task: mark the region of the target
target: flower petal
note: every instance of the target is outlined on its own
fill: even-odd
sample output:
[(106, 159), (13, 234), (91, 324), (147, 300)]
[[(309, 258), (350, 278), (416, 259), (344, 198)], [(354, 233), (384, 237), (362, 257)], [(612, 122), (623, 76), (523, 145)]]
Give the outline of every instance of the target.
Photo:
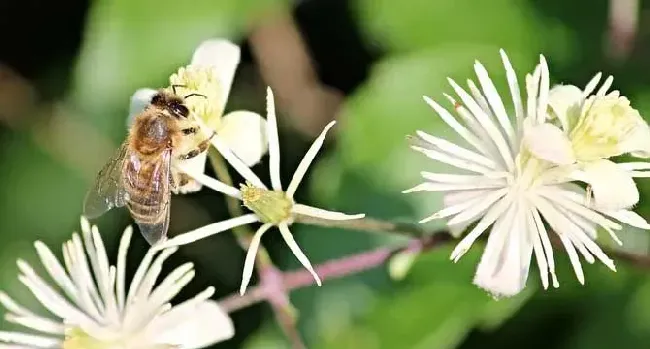
[(179, 325), (158, 332), (156, 340), (159, 343), (174, 344), (183, 349), (193, 349), (204, 348), (216, 343), (232, 338), (235, 332), (232, 320), (223, 309), (219, 306), (217, 302), (208, 300), (200, 303), (190, 308), (179, 306), (162, 315), (157, 321), (166, 321)]
[(287, 225), (288, 224), (281, 224), (277, 227), (281, 230), (280, 231), (283, 238), (294, 255), (301, 263), (312, 275), (315, 280), (317, 285), (320, 286), (322, 285), (321, 281), (318, 275), (309, 261), (307, 257), (296, 242), (294, 238)]
[(583, 170), (584, 181), (591, 186), (595, 200), (595, 206), (600, 209), (605, 210), (615, 210), (628, 208), (636, 204), (639, 200), (639, 193), (635, 184), (631, 176), (614, 162), (607, 160), (598, 160), (584, 165)]
[(570, 141), (560, 128), (548, 123), (534, 125), (526, 124), (524, 140), (526, 147), (538, 158), (560, 165), (569, 165), (576, 161)]
[(220, 82), (221, 92), (221, 101), (227, 101), (236, 70), (238, 63), (239, 65), (241, 55), (240, 48), (228, 40), (220, 39), (211, 39), (201, 43), (194, 53), (191, 64), (194, 65), (211, 66), (215, 68)]
[(152, 98), (158, 91), (150, 88), (143, 88), (138, 90), (131, 96), (130, 104), (129, 115), (127, 119), (127, 128), (131, 127), (137, 115), (143, 112), (146, 107), (150, 104)]
[(236, 156), (242, 160), (249, 167), (257, 164), (268, 149), (266, 132), (267, 124), (266, 120), (256, 113), (248, 111), (236, 111), (228, 114), (223, 117), (221, 126), (218, 132), (220, 137), (228, 146)]
[(582, 102), (582, 92), (578, 87), (571, 85), (556, 85), (550, 90), (548, 104), (554, 116), (558, 118), (562, 126), (563, 130), (567, 133), (571, 131), (571, 125), (575, 123), (575, 118), (579, 117), (580, 110), (580, 106)]
[(326, 210), (310, 206), (299, 204), (295, 204), (293, 208), (293, 212), (296, 213), (327, 220), (351, 220), (364, 218), (366, 214), (357, 214), (351, 215), (340, 212)]
[(252, 276), (254, 266), (255, 262), (255, 258), (260, 245), (263, 234), (271, 228), (272, 224), (267, 224), (260, 226), (254, 235), (249, 245), (246, 256), (243, 271), (242, 278), (242, 282), (240, 288), (240, 295), (243, 296), (249, 283)]
[(310, 165), (318, 153), (324, 142), (327, 132), (335, 125), (336, 121), (331, 121), (328, 125), (327, 124), (321, 133), (313, 143), (299, 164), (295, 171), (286, 191), (286, 193), (289, 198), (293, 198), (298, 186), (300, 184)]
[(157, 250), (165, 249), (174, 246), (178, 246), (188, 244), (207, 237), (233, 228), (239, 226), (256, 222), (259, 220), (256, 215), (252, 213), (207, 225), (186, 233), (178, 235), (171, 239), (154, 246)]

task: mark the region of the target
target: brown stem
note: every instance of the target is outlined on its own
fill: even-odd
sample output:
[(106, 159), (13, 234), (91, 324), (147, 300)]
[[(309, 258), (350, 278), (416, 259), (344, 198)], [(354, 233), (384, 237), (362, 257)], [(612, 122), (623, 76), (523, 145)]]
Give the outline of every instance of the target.
[[(406, 244), (396, 247), (383, 247), (375, 250), (331, 260), (315, 267), (317, 273), (323, 281), (343, 277), (380, 266), (390, 259), (394, 254), (402, 252), (417, 252), (431, 250), (453, 240), (452, 236), (445, 232), (438, 232), (431, 235), (413, 240)], [(250, 288), (244, 296), (234, 294), (221, 299), (220, 303), (224, 310), (231, 312), (244, 308), (267, 299), (279, 291), (286, 293), (292, 290), (314, 284), (314, 280), (310, 273), (303, 269), (284, 273), (281, 289), (274, 290), (262, 285)]]

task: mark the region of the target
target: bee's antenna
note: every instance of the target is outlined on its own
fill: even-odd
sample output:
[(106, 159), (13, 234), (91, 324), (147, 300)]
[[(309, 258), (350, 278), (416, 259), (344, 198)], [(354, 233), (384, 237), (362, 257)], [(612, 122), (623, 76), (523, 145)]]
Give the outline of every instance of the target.
[(173, 93), (176, 94), (176, 88), (178, 87), (182, 87), (186, 88), (188, 86), (181, 84), (173, 84), (175, 85), (171, 85)]
[(184, 96), (184, 99), (187, 99), (188, 97), (199, 96), (207, 99), (207, 96), (201, 94), (195, 93), (194, 93)]

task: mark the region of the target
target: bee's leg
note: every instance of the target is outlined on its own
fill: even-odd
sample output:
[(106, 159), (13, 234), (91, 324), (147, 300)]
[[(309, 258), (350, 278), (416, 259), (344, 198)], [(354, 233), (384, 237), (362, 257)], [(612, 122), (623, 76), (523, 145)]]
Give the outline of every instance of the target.
[(192, 135), (197, 133), (198, 132), (198, 128), (196, 127), (189, 127), (181, 130), (184, 135)]
[(179, 155), (177, 159), (184, 160), (185, 160), (193, 158), (197, 156), (203, 152), (207, 150), (210, 144), (210, 141), (211, 140), (207, 139), (199, 143), (197, 147), (184, 154)]

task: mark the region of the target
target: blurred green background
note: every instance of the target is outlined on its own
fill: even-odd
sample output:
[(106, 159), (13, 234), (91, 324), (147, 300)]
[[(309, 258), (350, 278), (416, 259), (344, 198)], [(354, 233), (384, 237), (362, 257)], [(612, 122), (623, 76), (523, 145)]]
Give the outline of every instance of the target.
[[(32, 243), (39, 238), (55, 249), (78, 228), (82, 200), (98, 169), (125, 137), (129, 96), (139, 87), (165, 85), (170, 74), (188, 62), (197, 43), (212, 37), (226, 37), (242, 45), (243, 56), (227, 108), (264, 112), (264, 86), (271, 85), (278, 96), (282, 166), (285, 183), (314, 137), (329, 119), (341, 120), (299, 192), (298, 200), (327, 208), (404, 221), (416, 221), (439, 208), (439, 197), (432, 193), (404, 195), (399, 192), (419, 182), (419, 171), (435, 169), (437, 165), (408, 150), (404, 137), (418, 129), (454, 137), (421, 99), (422, 94), (441, 99), (448, 75), (460, 81), (473, 77), (472, 64), (477, 59), (484, 63), (502, 91), (506, 81), (497, 50), (506, 49), (520, 77), (532, 69), (541, 52), (549, 61), (552, 82), (583, 85), (598, 71), (616, 75), (614, 85), (646, 116), (650, 115), (650, 5), (632, 0), (488, 0), (301, 0), (198, 0), (185, 2), (170, 0), (110, 0), (53, 2), (28, 0), (2, 2), (0, 13), (0, 145), (0, 288), (27, 304), (35, 304), (16, 279), (18, 257), (37, 262)], [(497, 302), (470, 283), (482, 248), (477, 245), (456, 265), (447, 260), (451, 246), (421, 256), (403, 281), (391, 281), (385, 267), (292, 293), (292, 300), (300, 311), (299, 328), (309, 348), (613, 348), (650, 348), (650, 272), (619, 262), (617, 274), (600, 265), (586, 265), (586, 286), (579, 286), (564, 253), (556, 253), (561, 288), (542, 291), (535, 266), (530, 274), (528, 290), (516, 298)], [(167, 265), (168, 269), (190, 259), (197, 264), (197, 278), (179, 297), (179, 301), (213, 284), (219, 297), (234, 292), (239, 286), (244, 254), (230, 234), (221, 234), (182, 248)], [(396, 242), (363, 232), (296, 226), (292, 230), (314, 263)], [(217, 348), (285, 348), (289, 346), (266, 303), (233, 313), (237, 335)], [(170, 236), (229, 216), (221, 195), (206, 191), (173, 198)], [(113, 259), (121, 231), (131, 222), (126, 210), (114, 210), (97, 220)], [(293, 269), (299, 266), (276, 233), (267, 234), (264, 243), (279, 266)], [(626, 251), (648, 253), (648, 232), (625, 231), (621, 235)], [(636, 212), (650, 219), (650, 181), (638, 181), (643, 196)], [(129, 255), (133, 269), (147, 247), (138, 234)], [(253, 169), (266, 181), (268, 165), (266, 158)]]

